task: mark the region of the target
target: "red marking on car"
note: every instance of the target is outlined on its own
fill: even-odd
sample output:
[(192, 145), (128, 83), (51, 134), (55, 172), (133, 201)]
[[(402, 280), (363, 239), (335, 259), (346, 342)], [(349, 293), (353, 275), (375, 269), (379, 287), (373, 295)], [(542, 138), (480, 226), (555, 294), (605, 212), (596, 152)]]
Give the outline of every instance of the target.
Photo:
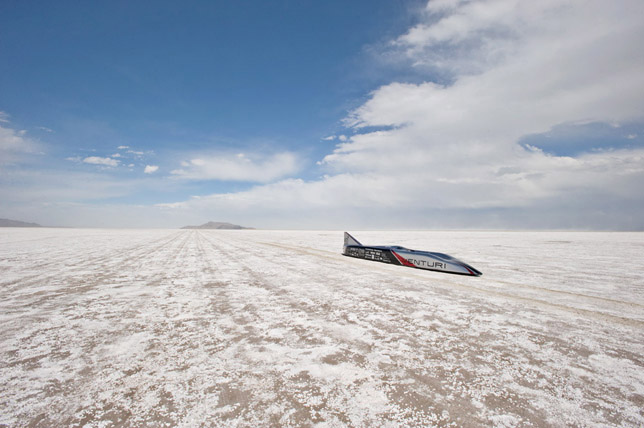
[(394, 251), (392, 249), (392, 253), (401, 263), (402, 264), (409, 267), (415, 267), (414, 264), (410, 263), (410, 262), (399, 255)]

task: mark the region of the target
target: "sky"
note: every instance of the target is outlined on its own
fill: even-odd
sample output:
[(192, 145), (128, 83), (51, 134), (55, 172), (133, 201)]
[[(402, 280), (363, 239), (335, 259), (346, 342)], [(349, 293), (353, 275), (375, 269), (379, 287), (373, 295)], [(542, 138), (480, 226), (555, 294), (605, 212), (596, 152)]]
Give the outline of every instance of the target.
[(398, 0), (314, 1), (48, 2), (0, 1), (0, 217), (65, 227), (178, 227), (210, 221), (226, 221), (259, 228), (318, 229), (537, 229), (644, 230), (644, 10), (641, 0), (543, 0), (535, 3), (516, 0)]

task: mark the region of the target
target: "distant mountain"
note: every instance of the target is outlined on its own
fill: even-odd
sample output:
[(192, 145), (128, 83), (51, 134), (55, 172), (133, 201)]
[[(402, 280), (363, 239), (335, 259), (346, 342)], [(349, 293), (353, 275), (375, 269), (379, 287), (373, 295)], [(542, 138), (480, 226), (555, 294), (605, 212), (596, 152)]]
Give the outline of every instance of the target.
[(253, 229), (225, 222), (208, 222), (199, 226), (187, 226), (181, 228), (183, 229), (209, 229), (232, 230), (240, 230)]
[(14, 220), (6, 219), (0, 219), (0, 227), (43, 227), (40, 225), (35, 223), (31, 223)]

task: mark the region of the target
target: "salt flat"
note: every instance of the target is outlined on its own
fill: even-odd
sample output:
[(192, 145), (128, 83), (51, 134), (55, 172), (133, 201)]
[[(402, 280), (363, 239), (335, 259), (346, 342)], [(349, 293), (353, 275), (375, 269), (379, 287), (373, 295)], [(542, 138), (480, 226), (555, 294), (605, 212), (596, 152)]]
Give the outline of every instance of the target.
[(95, 427), (130, 426), (314, 426), (325, 427), (414, 426), (503, 427), (526, 426), (644, 426), (644, 233), (511, 232), (352, 232), (364, 244), (397, 244), (417, 249), (447, 252), (484, 272), (482, 278), (463, 277), (391, 266), (341, 256), (342, 232), (270, 231), (0, 229), (0, 426), (76, 426)]

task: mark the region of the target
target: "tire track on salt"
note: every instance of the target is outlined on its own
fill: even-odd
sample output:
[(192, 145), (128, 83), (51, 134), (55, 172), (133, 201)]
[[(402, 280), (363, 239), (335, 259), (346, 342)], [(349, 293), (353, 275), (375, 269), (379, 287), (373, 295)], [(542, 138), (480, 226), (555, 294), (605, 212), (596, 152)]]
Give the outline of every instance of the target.
[[(140, 414), (145, 414), (152, 425), (167, 420), (168, 406), (172, 411), (171, 393), (161, 389), (160, 404), (150, 409), (141, 405), (157, 387), (157, 371), (165, 367), (176, 370), (182, 359), (175, 353), (182, 349), (182, 340), (171, 327), (181, 326), (167, 320), (176, 302), (163, 294), (167, 285), (159, 281), (166, 272), (175, 273), (180, 262), (189, 259), (186, 250), (191, 238), (190, 233), (180, 232), (157, 245), (145, 248), (145, 244), (131, 248), (133, 252), (121, 254), (118, 260), (98, 266), (85, 279), (93, 282), (86, 288), (72, 290), (61, 298), (35, 305), (31, 313), (12, 317), (23, 331), (18, 335), (3, 330), (2, 344), (21, 350), (21, 354), (8, 360), (10, 366), (19, 371), (27, 362), (36, 367), (54, 356), (65, 369), (64, 401), (78, 407), (70, 414), (68, 406), (60, 409), (61, 401), (43, 391), (38, 392), (39, 385), (48, 385), (57, 380), (49, 378), (49, 372), (35, 372), (26, 383), (36, 392), (18, 398), (19, 408), (14, 410), (18, 415), (25, 407), (35, 409), (35, 414), (21, 416), (20, 420), (29, 420), (38, 414), (46, 415), (40, 424), (51, 426), (82, 426), (85, 421), (106, 416), (112, 424), (121, 425), (130, 418), (134, 409)], [(125, 284), (113, 286), (124, 272), (129, 279)], [(56, 309), (46, 320), (40, 320), (50, 305)], [(164, 343), (161, 347), (146, 349), (142, 345), (154, 338), (149, 344)], [(168, 424), (177, 426), (177, 420), (173, 419)], [(130, 420), (132, 427), (140, 423)], [(137, 379), (137, 372), (146, 376)], [(148, 270), (139, 271), (147, 264)]]
[[(146, 257), (175, 242), (183, 236), (182, 231), (152, 241), (136, 244), (126, 249), (115, 249), (71, 266), (54, 272), (46, 272), (29, 276), (27, 280), (21, 279), (12, 283), (13, 287), (6, 285), (2, 286), (2, 294), (0, 298), (0, 307), (4, 308), (5, 316), (14, 316), (22, 312), (29, 313), (32, 308), (49, 309), (56, 312), (61, 298), (66, 301), (63, 306), (67, 305), (71, 296), (85, 294), (99, 286), (108, 278), (113, 278), (115, 270), (122, 271), (124, 266), (131, 265), (136, 261)], [(45, 316), (46, 312), (41, 311), (41, 316)]]

